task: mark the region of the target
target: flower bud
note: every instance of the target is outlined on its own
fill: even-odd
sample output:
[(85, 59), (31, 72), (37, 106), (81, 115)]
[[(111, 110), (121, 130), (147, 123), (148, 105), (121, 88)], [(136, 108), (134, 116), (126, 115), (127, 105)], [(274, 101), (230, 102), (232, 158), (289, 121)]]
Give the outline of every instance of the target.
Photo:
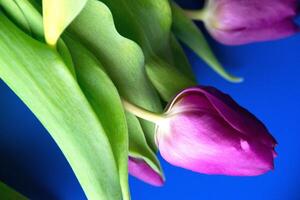
[(274, 148), (276, 144), (275, 140), (269, 133), (265, 126), (254, 116), (246, 110), (238, 105), (231, 97), (211, 87), (194, 87), (185, 90), (178, 94), (167, 107), (164, 120), (157, 125), (156, 134), (156, 142), (163, 158), (173, 165), (181, 167), (197, 172), (208, 174), (216, 174), (242, 176), (250, 176), (259, 175), (273, 169), (273, 160), (276, 155)]
[(293, 20), (296, 15), (296, 0), (247, 0), (249, 1), (241, 0), (208, 0), (208, 3), (204, 11), (204, 15), (203, 19), (206, 26), (211, 35), (217, 40), (222, 43), (230, 45), (235, 45), (261, 41), (273, 40), (283, 38), (292, 35), (299, 30)]
[(164, 178), (157, 172), (153, 169), (142, 159), (129, 156), (128, 162), (128, 166), (129, 174), (145, 182), (154, 186), (162, 186), (164, 183)]

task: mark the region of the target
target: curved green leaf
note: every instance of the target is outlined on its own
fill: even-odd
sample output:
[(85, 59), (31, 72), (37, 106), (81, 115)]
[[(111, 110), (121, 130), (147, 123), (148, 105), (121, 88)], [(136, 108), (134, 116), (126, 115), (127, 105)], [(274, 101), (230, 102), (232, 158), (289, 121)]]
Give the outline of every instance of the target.
[[(128, 200), (130, 199), (128, 183), (128, 139), (126, 119), (121, 100), (117, 90), (111, 80), (103, 70), (101, 63), (88, 50), (75, 40), (68, 36), (63, 36), (71, 52), (76, 69), (76, 73), (78, 78), (78, 82), (101, 122), (105, 131), (106, 132), (111, 144), (118, 168), (123, 195), (123, 200)], [(101, 156), (100, 152), (94, 154)]]
[[(143, 53), (139, 46), (134, 42), (123, 37), (116, 31), (111, 13), (107, 6), (100, 2), (95, 0), (89, 0), (85, 7), (77, 18), (73, 22), (68, 30), (80, 38), (84, 45), (93, 52), (103, 65), (116, 86), (122, 97), (133, 103), (146, 109), (158, 112), (162, 110), (159, 98), (151, 84), (147, 78), (144, 67), (144, 58)], [(153, 149), (157, 149), (154, 140), (154, 125), (141, 119), (143, 130), (152, 130), (146, 132), (146, 137), (149, 144)]]
[(72, 57), (68, 48), (65, 43), (62, 39), (59, 39), (57, 47), (57, 51), (60, 55), (63, 60), (70, 71), (76, 80), (76, 76), (74, 64), (72, 58)]
[[(149, 165), (153, 167), (153, 169), (159, 173), (161, 173), (161, 169), (159, 163), (154, 154), (148, 146), (143, 134), (143, 129), (142, 131), (139, 121), (134, 116), (130, 116), (130, 121), (128, 118), (128, 126), (131, 127), (138, 127), (137, 129), (133, 128), (128, 128), (132, 131), (130, 131), (131, 139), (129, 144), (130, 148), (129, 148), (131, 153), (129, 153), (133, 156), (144, 159)], [(58, 51), (62, 54), (60, 55), (64, 54), (64, 50), (63, 48), (61, 53), (60, 48), (63, 44), (58, 43)], [(26, 11), (29, 9), (25, 9), (24, 13), (28, 16), (31, 12)], [(123, 177), (123, 188), (125, 188), (125, 192), (126, 191), (126, 187), (124, 187), (125, 184), (125, 178)], [(22, 2), (26, 1), (27, 3), (27, 0), (15, 0), (18, 2)], [(64, 57), (68, 58), (69, 56), (63, 56), (64, 59)], [(98, 80), (94, 82), (98, 82), (102, 80)], [(127, 157), (126, 160), (125, 164), (127, 164)], [(41, 17), (40, 19), (40, 23), (42, 21)], [(37, 27), (33, 27), (34, 30)], [(68, 63), (68, 59), (67, 59), (66, 63)], [(143, 149), (139, 151), (137, 149)], [(137, 145), (135, 144), (140, 144), (136, 147)], [(42, 26), (42, 23), (39, 24)], [(106, 119), (110, 119), (109, 117)], [(94, 76), (96, 75), (91, 74)], [(12, 3), (14, 2), (9, 2)], [(44, 36), (39, 36), (42, 37)], [(71, 46), (73, 45), (68, 45)]]
[[(41, 15), (31, 3), (27, 0), (1, 0), (0, 3), (1, 6), (15, 23), (22, 29), (34, 38), (39, 39), (37, 40), (43, 41), (44, 39), (43, 20)], [(75, 73), (73, 64), (70, 55), (69, 51), (62, 40), (59, 40), (58, 44), (57, 49), (60, 54), (68, 67), (74, 76), (75, 78)]]
[(60, 36), (67, 27), (74, 19), (80, 12), (84, 7), (85, 3), (86, 5), (87, 0), (43, 0), (43, 19), (45, 34), (45, 38), (47, 43), (52, 46), (55, 46)]
[(118, 31), (127, 38), (131, 39), (139, 44), (142, 48), (147, 59), (152, 53), (170, 54), (170, 51), (165, 49), (169, 42), (169, 35), (172, 22), (171, 11), (168, 0), (100, 0), (103, 2), (110, 8), (115, 20), (116, 26)]
[(3, 8), (10, 16), (18, 26), (28, 33), (33, 37), (37, 39), (43, 40), (44, 34), (43, 24), (42, 20), (43, 20), (41, 15), (32, 5), (28, 0), (0, 0), (0, 4)]
[(183, 73), (179, 73), (177, 69), (174, 67), (170, 65), (158, 57), (151, 57), (153, 58), (148, 61), (147, 65), (147, 72), (153, 84), (159, 92), (162, 98), (167, 102), (171, 100), (174, 96), (184, 89), (196, 85), (196, 83), (185, 76), (184, 77)]
[(173, 65), (179, 70), (183, 73), (191, 80), (195, 80), (195, 77), (188, 59), (185, 54), (181, 46), (173, 33), (171, 33), (171, 39), (170, 43), (172, 52), (172, 61), (173, 61), (172, 65)]
[[(117, 167), (111, 146), (104, 129), (83, 93), (68, 69), (57, 53), (45, 45), (32, 39), (21, 31), (13, 24), (0, 12), (0, 76), (4, 81), (24, 102), (32, 111), (50, 133), (64, 154), (71, 166), (85, 193), (89, 199), (120, 200), (122, 196), (119, 180)], [(96, 155), (95, 152), (101, 152)]]
[(14, 17), (18, 23), (18, 25), (23, 27), (27, 32), (32, 33), (29, 23), (25, 17), (22, 11), (19, 7), (17, 3), (15, 1), (11, 0), (1, 0), (0, 3), (1, 5), (4, 9), (5, 10), (12, 15), (13, 19)]
[(10, 187), (0, 181), (0, 195), (1, 199), (8, 200), (28, 200), (28, 199), (19, 193), (14, 190)]
[[(106, 3), (111, 10), (115, 19), (116, 25), (120, 33), (138, 43), (142, 48), (145, 55), (146, 63), (146, 70), (149, 78), (163, 99), (167, 101), (180, 91), (186, 87), (197, 85), (192, 76), (187, 76), (175, 67), (175, 62), (174, 57), (177, 56), (177, 59), (184, 58), (184, 55), (174, 55), (171, 43), (172, 42), (170, 37), (171, 33), (172, 15), (170, 6), (168, 0), (100, 0)], [(188, 69), (189, 65), (185, 66), (180, 67)], [(153, 129), (149, 129), (148, 131), (153, 131)], [(182, 52), (176, 51), (177, 54)]]
[(241, 82), (243, 79), (231, 75), (227, 73), (218, 61), (206, 41), (204, 36), (194, 23), (185, 15), (181, 8), (174, 3), (172, 3), (173, 22), (172, 26), (172, 30), (177, 37), (185, 44), (190, 48), (199, 56), (216, 72), (221, 76), (227, 80), (233, 82)]

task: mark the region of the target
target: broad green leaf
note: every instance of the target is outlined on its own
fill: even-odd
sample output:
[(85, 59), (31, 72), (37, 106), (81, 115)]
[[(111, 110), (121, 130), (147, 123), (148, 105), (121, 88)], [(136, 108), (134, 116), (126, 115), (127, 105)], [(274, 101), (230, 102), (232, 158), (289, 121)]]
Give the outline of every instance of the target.
[[(140, 158), (144, 159), (151, 167), (152, 165), (154, 169), (159, 172), (161, 171), (159, 163), (151, 150), (150, 150), (146, 141), (144, 138), (142, 129), (140, 128), (140, 124), (136, 117), (132, 116), (131, 116), (130, 120), (128, 120), (129, 127), (138, 127), (137, 129), (131, 128), (129, 129), (132, 131), (131, 138), (130, 145), (130, 149), (133, 149), (131, 155)], [(60, 51), (60, 42), (58, 45), (58, 51)], [(27, 0), (17, 0), (23, 2), (27, 2)], [(28, 14), (27, 15), (31, 13), (32, 12), (24, 12)], [(139, 147), (136, 147), (136, 144), (139, 144)], [(40, 17), (40, 23), (42, 20), (40, 15)], [(143, 149), (140, 151), (136, 150), (138, 149)], [(40, 24), (43, 29), (41, 22)], [(135, 135), (138, 133), (140, 135)], [(134, 119), (136, 120), (132, 120), (132, 118)], [(127, 159), (126, 162), (124, 163), (127, 163)], [(125, 188), (124, 185), (123, 188)], [(42, 37), (44, 36), (39, 36)], [(63, 54), (62, 52), (61, 55)]]
[[(92, 51), (101, 62), (109, 75), (113, 81), (122, 97), (129, 101), (146, 109), (158, 112), (162, 110), (159, 98), (151, 84), (147, 78), (144, 67), (144, 58), (143, 53), (139, 46), (134, 42), (123, 37), (116, 31), (114, 24), (113, 18), (109, 9), (101, 2), (94, 0), (89, 0), (85, 7), (82, 11), (70, 26), (69, 31), (79, 37), (85, 46)], [(145, 132), (147, 140), (152, 148), (157, 149), (154, 141), (154, 124), (141, 120), (140, 121)]]
[(174, 96), (184, 89), (196, 85), (196, 83), (177, 71), (176, 68), (170, 65), (158, 57), (154, 58), (154, 57), (148, 61), (147, 66), (147, 71), (150, 78), (153, 84), (159, 92), (162, 98), (167, 102), (171, 100)]
[[(172, 22), (171, 11), (168, 0), (100, 0), (103, 2), (111, 9), (112, 14), (113, 14), (117, 29), (120, 33), (126, 37), (135, 41), (141, 46), (144, 51), (146, 59), (152, 52), (159, 53), (163, 54), (161, 55), (170, 54), (169, 50), (165, 51), (165, 46), (167, 46), (169, 42), (169, 34)], [(150, 50), (154, 52), (148, 51)]]
[(243, 78), (239, 78), (231, 75), (226, 72), (213, 53), (206, 41), (204, 36), (196, 25), (186, 16), (181, 8), (174, 3), (172, 3), (173, 22), (172, 26), (172, 30), (177, 37), (185, 44), (190, 48), (199, 56), (216, 72), (224, 78), (229, 81), (234, 82), (241, 82)]
[(21, 194), (17, 192), (13, 189), (0, 181), (0, 199), (7, 200), (27, 200), (27, 198), (22, 195)]
[(37, 117), (49, 132), (60, 148), (67, 159), (87, 196), (90, 199), (113, 200), (113, 199), (120, 200), (122, 196), (117, 167), (111, 146), (104, 129), (97, 116), (72, 75), (58, 54), (48, 46), (33, 39), (21, 31), (0, 12), (0, 76), (3, 80), (23, 101)]
[[(138, 43), (142, 48), (145, 55), (146, 69), (149, 78), (163, 99), (167, 101), (171, 99), (174, 95), (186, 87), (193, 86), (197, 84), (191, 76), (187, 76), (175, 67), (174, 55), (173, 54), (170, 35), (171, 35), (171, 26), (172, 22), (171, 9), (168, 0), (100, 0), (106, 3), (111, 10), (115, 19), (116, 25), (120, 33)], [(188, 65), (181, 67), (190, 67)], [(180, 55), (176, 58), (179, 59)], [(152, 129), (148, 131), (154, 131)]]
[[(117, 90), (111, 80), (103, 70), (102, 64), (84, 47), (70, 36), (67, 35), (63, 37), (71, 52), (76, 69), (76, 73), (78, 78), (78, 82), (101, 122), (107, 134), (111, 144), (118, 168), (123, 195), (123, 200), (128, 200), (130, 199), (128, 183), (128, 139), (126, 119), (121, 100)], [(101, 156), (101, 152), (95, 152), (95, 154)]]
[[(13, 21), (22, 29), (34, 38), (39, 39), (37, 40), (43, 41), (44, 39), (43, 20), (41, 15), (31, 3), (27, 0), (0, 0), (0, 4)], [(59, 40), (57, 47), (57, 49), (60, 54), (68, 67), (75, 77), (75, 73), (73, 64), (70, 55), (69, 51), (62, 40)]]
[(6, 12), (15, 23), (26, 32), (36, 39), (38, 39), (42, 40), (44, 36), (43, 24), (42, 20), (43, 20), (41, 15), (32, 5), (28, 0), (0, 0), (0, 4)]
[(173, 65), (188, 77), (192, 80), (196, 79), (195, 78), (194, 74), (190, 65), (189, 61), (184, 52), (181, 46), (172, 32), (171, 34), (171, 39), (170, 43), (172, 52), (172, 59), (173, 61), (172, 65)]
[(65, 43), (62, 39), (59, 39), (57, 47), (57, 51), (60, 55), (63, 60), (70, 71), (75, 78), (76, 78), (76, 75), (74, 66), (73, 62), (72, 57), (68, 48)]
[(45, 38), (47, 43), (52, 46), (55, 46), (60, 36), (67, 27), (74, 19), (80, 12), (84, 7), (87, 1), (88, 0), (43, 0), (43, 19), (45, 34)]
[(21, 25), (27, 32), (32, 33), (31, 29), (30, 28), (29, 23), (22, 12), (22, 10), (21, 10), (16, 2), (12, 0), (1, 0), (0, 3), (3, 8), (12, 15), (13, 19), (14, 17), (18, 23), (18, 25)]

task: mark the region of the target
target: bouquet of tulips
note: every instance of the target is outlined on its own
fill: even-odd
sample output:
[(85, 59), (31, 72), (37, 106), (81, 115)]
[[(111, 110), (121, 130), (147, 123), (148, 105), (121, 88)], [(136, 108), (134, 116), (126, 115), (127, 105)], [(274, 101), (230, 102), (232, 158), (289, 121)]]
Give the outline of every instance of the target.
[(227, 73), (214, 55), (200, 30), (191, 20), (202, 20), (208, 31), (217, 41), (229, 45), (234, 45), (282, 38), (297, 33), (298, 29), (292, 20), (296, 14), (296, 0), (248, 0), (206, 0), (204, 7), (200, 10), (184, 10), (174, 2), (165, 0), (0, 0), (0, 77), (30, 109), (52, 136), (71, 166), (88, 199), (117, 200), (130, 200), (128, 174), (155, 186), (163, 186), (165, 179), (161, 166), (156, 156), (158, 150), (163, 158), (173, 165), (201, 173), (240, 176), (253, 176), (265, 173), (274, 168), (273, 161), (276, 156), (274, 149), (277, 143), (262, 123), (248, 111), (237, 104), (231, 97), (212, 87), (199, 85), (195, 79), (181, 44), (191, 49), (222, 77), (231, 82), (239, 82), (243, 80)]

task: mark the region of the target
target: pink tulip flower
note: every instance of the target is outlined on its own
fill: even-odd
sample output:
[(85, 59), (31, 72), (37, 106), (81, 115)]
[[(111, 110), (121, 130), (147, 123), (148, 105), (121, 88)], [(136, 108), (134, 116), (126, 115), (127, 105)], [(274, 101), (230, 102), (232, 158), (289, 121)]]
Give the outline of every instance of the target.
[(293, 20), (297, 13), (296, 11), (297, 5), (296, 0), (208, 0), (207, 5), (203, 12), (202, 20), (204, 21), (206, 27), (211, 35), (218, 41), (224, 44), (231, 45), (237, 45), (255, 42), (273, 40), (283, 38), (295, 34), (299, 30)]
[(236, 176), (251, 176), (263, 174), (274, 168), (273, 161), (276, 154), (274, 150), (276, 143), (275, 139), (271, 136), (265, 126), (254, 116), (246, 110), (238, 105), (232, 98), (216, 89), (209, 87), (194, 87), (185, 90), (178, 94), (171, 102), (168, 106), (165, 115), (165, 119), (158, 123), (156, 133), (156, 142), (163, 158), (171, 164), (197, 172), (208, 174), (233, 175)]

